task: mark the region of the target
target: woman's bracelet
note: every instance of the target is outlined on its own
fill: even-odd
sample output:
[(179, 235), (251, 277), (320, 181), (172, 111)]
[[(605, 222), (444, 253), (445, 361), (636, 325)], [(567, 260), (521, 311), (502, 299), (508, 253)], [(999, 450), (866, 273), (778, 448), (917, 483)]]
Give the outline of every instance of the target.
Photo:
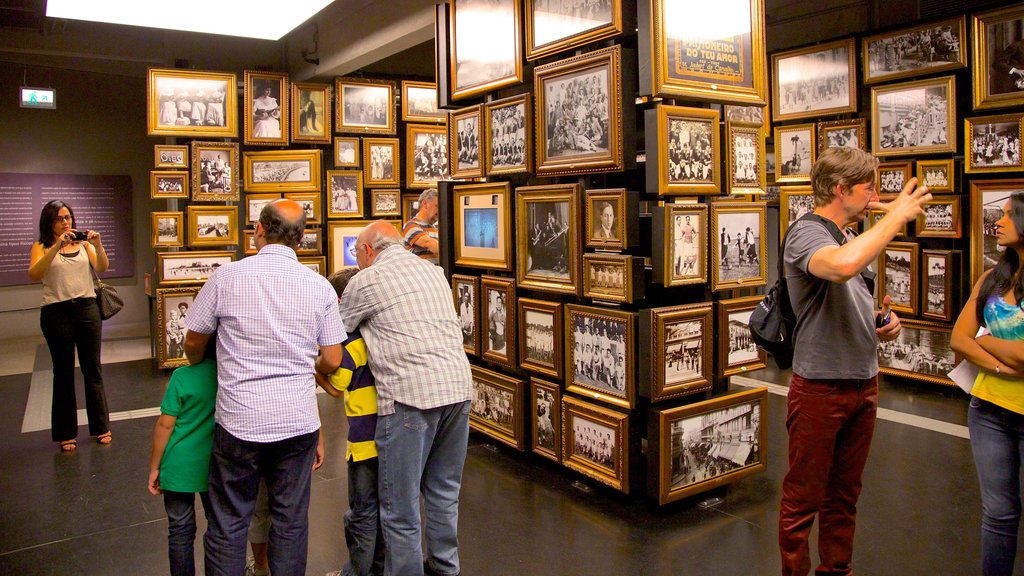
[(998, 374), (1002, 373), (1001, 372), (1001, 363), (997, 362), (995, 369), (995, 373)]

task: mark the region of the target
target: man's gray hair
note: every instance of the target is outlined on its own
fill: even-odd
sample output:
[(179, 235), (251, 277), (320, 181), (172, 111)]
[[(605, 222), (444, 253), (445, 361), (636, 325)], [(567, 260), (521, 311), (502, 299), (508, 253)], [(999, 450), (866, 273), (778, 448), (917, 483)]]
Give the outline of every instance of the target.
[(418, 201), (421, 204), (429, 200), (437, 199), (438, 195), (438, 190), (435, 188), (430, 188), (423, 191), (419, 196)]

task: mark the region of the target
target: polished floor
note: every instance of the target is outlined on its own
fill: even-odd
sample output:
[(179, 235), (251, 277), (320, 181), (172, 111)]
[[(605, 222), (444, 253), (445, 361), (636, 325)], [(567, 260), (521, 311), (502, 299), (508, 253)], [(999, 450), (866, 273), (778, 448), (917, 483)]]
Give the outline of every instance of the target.
[[(769, 383), (767, 471), (723, 488), (659, 509), (643, 496), (624, 497), (537, 457), (515, 452), (476, 434), (471, 435), (460, 510), (460, 535), (463, 575), (771, 575), (780, 572), (775, 535), (780, 485), (785, 469), (785, 375), (769, 369), (733, 381), (733, 388)], [(105, 342), (104, 371), (115, 442), (105, 448), (88, 439), (83, 426), (76, 455), (59, 455), (49, 436), (48, 412), (39, 413), (49, 397), (49, 360), (45, 346), (35, 342), (0, 342), (0, 547), (0, 575), (166, 575), (166, 518), (160, 498), (149, 495), (145, 487), (151, 433), (168, 374), (152, 369), (146, 340)], [(966, 430), (966, 399), (960, 391), (905, 381), (883, 382), (880, 416), (861, 498), (854, 567), (857, 575), (967, 575), (980, 573), (979, 546), (980, 501)], [(313, 478), (308, 573), (316, 575), (340, 568), (347, 555), (342, 534), (342, 517), (347, 499), (343, 457), (345, 426), (340, 403), (321, 393), (319, 401), (329, 459)]]

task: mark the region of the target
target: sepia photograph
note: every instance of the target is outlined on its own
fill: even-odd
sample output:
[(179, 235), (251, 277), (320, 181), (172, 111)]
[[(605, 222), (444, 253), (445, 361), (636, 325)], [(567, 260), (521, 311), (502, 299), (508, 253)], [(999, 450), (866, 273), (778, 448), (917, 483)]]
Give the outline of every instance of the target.
[(150, 197), (153, 199), (187, 199), (189, 196), (189, 187), (188, 183), (189, 173), (185, 171), (161, 170), (150, 171)]
[(1024, 127), (1024, 114), (1009, 114), (1007, 115), (969, 118), (965, 119), (965, 173), (984, 172), (1018, 171), (1023, 168), (1020, 151), (1022, 131)]
[(183, 251), (181, 252), (157, 252), (157, 280), (159, 284), (164, 285), (202, 283), (219, 267), (235, 260), (235, 251)]
[(776, 160), (775, 182), (809, 181), (810, 176), (810, 170), (816, 158), (815, 124), (801, 124), (782, 127), (776, 127), (774, 136)]
[(246, 70), (244, 74), (244, 104), (245, 116), (243, 140), (246, 145), (287, 145), (289, 141), (289, 108), (288, 75), (283, 73), (261, 72)]
[(563, 334), (562, 303), (527, 298), (518, 298), (519, 339), (519, 366), (530, 371), (560, 379), (562, 375), (563, 365), (562, 354)]
[(449, 176), (448, 145), (448, 135), (446, 126), (430, 126), (408, 124), (406, 128), (406, 166), (407, 187), (413, 189), (423, 189), (436, 186), (438, 181), (447, 180)]
[(669, 489), (676, 490), (713, 480), (735, 470), (756, 465), (762, 461), (761, 427), (762, 423), (761, 401), (757, 399), (671, 422), (669, 430), (671, 461)]
[(401, 192), (396, 189), (375, 189), (370, 191), (371, 197), (371, 217), (401, 217)]
[(953, 386), (947, 374), (955, 367), (959, 359), (950, 347), (951, 333), (950, 327), (936, 323), (901, 319), (902, 329), (896, 340), (885, 342), (879, 342), (878, 351), (879, 369), (881, 373)]
[(956, 191), (955, 182), (954, 159), (950, 159), (930, 160), (919, 160), (916, 164), (916, 175), (920, 183), (928, 186), (931, 192), (952, 192)]
[(400, 183), (400, 160), (399, 156), (400, 142), (398, 138), (363, 138), (363, 159), (364, 185), (368, 187), (398, 187)]
[(191, 287), (158, 288), (156, 292), (156, 307), (157, 359), (159, 368), (171, 368), (188, 365), (188, 361), (185, 355), (184, 344), (187, 333), (186, 320), (190, 308), (201, 287), (196, 285)]
[(707, 215), (706, 208), (702, 206), (673, 206), (666, 206), (666, 216), (671, 223), (672, 239), (670, 257), (666, 260), (670, 267), (667, 271), (668, 281), (665, 285), (679, 285), (697, 281), (706, 281), (707, 275), (706, 245), (707, 241)]
[(747, 106), (725, 105), (724, 110), (725, 119), (729, 122), (747, 124), (751, 124), (759, 126), (764, 126), (765, 122), (765, 106)]
[(359, 138), (355, 137), (334, 137), (334, 166), (340, 168), (345, 167), (358, 167), (360, 162), (359, 155)]
[(856, 112), (857, 106), (855, 83), (856, 79), (855, 62), (855, 41), (851, 38), (772, 55), (773, 73), (773, 121), (779, 121), (812, 117), (817, 118), (823, 115)]
[(317, 149), (291, 149), (287, 150), (259, 151), (243, 151), (244, 177), (244, 187), (247, 192), (319, 192), (321, 188), (321, 151)]
[(452, 153), (449, 157), (450, 165), (449, 169), (453, 178), (471, 178), (483, 176), (482, 152), (483, 136), (481, 122), (481, 115), (482, 107), (478, 105), (452, 112), (449, 118), (449, 136), (448, 140), (451, 145)]
[(327, 170), (327, 196), (330, 202), (328, 209), (328, 218), (361, 218), (363, 213), (363, 194), (362, 171), (356, 170)]
[(526, 4), (526, 60), (533, 60), (570, 49), (577, 46), (619, 34), (623, 31), (622, 6), (621, 0), (592, 0), (574, 3), (560, 0), (528, 0)]
[(917, 243), (901, 242), (890, 242), (879, 257), (877, 286), (879, 286), (877, 297), (878, 305), (882, 306), (883, 300), (886, 295), (891, 296), (891, 306), (894, 311), (917, 314), (917, 305), (919, 258), (919, 247)]
[(452, 98), (457, 100), (492, 91), (500, 87), (521, 82), (523, 76), (521, 66), (522, 57), (521, 10), (521, 3), (515, 0), (458, 0), (450, 4), (450, 18), (452, 34), (449, 61), (451, 66)]
[(967, 42), (965, 16), (958, 17), (924, 25), (876, 35), (862, 39), (862, 58), (864, 69), (864, 83), (868, 84), (905, 77), (921, 75), (965, 67)]
[(643, 299), (645, 291), (645, 285), (643, 281), (642, 259), (630, 255), (601, 253), (588, 253), (583, 255), (583, 296), (594, 300), (631, 303), (636, 299)]
[(972, 58), (973, 109), (982, 109), (1018, 106), (1024, 103), (1024, 40), (1024, 11), (1019, 4), (1008, 7), (972, 15), (974, 47)]
[(189, 237), (188, 247), (207, 246), (221, 246), (238, 244), (237, 215), (237, 208), (233, 206), (206, 206), (190, 205), (188, 209)]
[(721, 378), (767, 367), (767, 352), (757, 346), (752, 337), (748, 323), (752, 313), (762, 300), (763, 296), (751, 296), (722, 300), (717, 303), (718, 355), (720, 359), (718, 373)]
[(488, 103), (485, 110), (486, 130), (485, 146), (487, 150), (485, 174), (489, 175), (528, 172), (532, 166), (532, 118), (530, 112), (531, 99), (526, 94)]
[(480, 318), (481, 356), (485, 359), (504, 365), (510, 368), (515, 366), (517, 347), (516, 319), (517, 309), (515, 295), (515, 281), (507, 277), (481, 276), (481, 311)]
[(438, 98), (437, 87), (435, 83), (409, 81), (404, 79), (401, 83), (402, 95), (402, 121), (410, 122), (444, 123), (447, 118), (447, 112), (438, 108)]
[(234, 138), (238, 137), (237, 124), (236, 74), (191, 71), (187, 70), (150, 68), (148, 72), (147, 91), (147, 135), (152, 136), (170, 136)]
[(561, 456), (561, 420), (560, 416), (561, 406), (561, 390), (559, 384), (531, 377), (530, 385), (532, 424), (532, 448), (533, 452), (558, 462)]
[(876, 186), (877, 192), (880, 196), (899, 194), (912, 176), (912, 166), (910, 162), (883, 162), (878, 165)]
[(192, 152), (192, 201), (233, 201), (239, 198), (238, 188), (239, 148), (237, 143), (200, 142), (194, 140), (191, 144)]
[(688, 382), (703, 376), (705, 368), (704, 331), (706, 327), (703, 319), (666, 322), (664, 330), (664, 372), (665, 376), (664, 385), (669, 386), (683, 382)]
[(479, 277), (457, 274), (453, 274), (451, 282), (455, 307), (460, 323), (464, 348), (467, 354), (479, 355), (479, 310), (478, 306), (479, 288)]
[(183, 220), (184, 216), (183, 212), (178, 211), (174, 212), (152, 212), (151, 217), (152, 237), (151, 242), (151, 246), (155, 248), (160, 247), (180, 247), (184, 246), (184, 227)]
[(871, 118), (872, 140), (871, 149), (876, 156), (884, 156), (939, 152), (956, 152), (956, 142), (955, 107), (956, 103), (954, 77), (948, 76), (930, 79), (871, 88), (872, 114)]
[(521, 451), (526, 450), (523, 411), (526, 389), (526, 382), (475, 365), (471, 366), (472, 378), (470, 401), (470, 428)]
[(291, 88), (291, 142), (320, 143), (327, 144), (331, 142), (332, 101), (331, 86), (327, 84), (301, 83), (292, 83)]
[(712, 385), (713, 336), (715, 332), (711, 302), (657, 308), (641, 311), (641, 341), (642, 359), (640, 365), (640, 393), (654, 402), (707, 391)]
[(719, 111), (712, 109), (693, 108), (660, 104), (656, 108), (645, 112), (646, 131), (645, 144), (648, 150), (657, 150), (657, 162), (647, 162), (647, 191), (656, 194), (716, 194), (720, 192)]
[(630, 469), (629, 415), (568, 396), (562, 396), (562, 461), (565, 466), (610, 486), (625, 493), (629, 493)]

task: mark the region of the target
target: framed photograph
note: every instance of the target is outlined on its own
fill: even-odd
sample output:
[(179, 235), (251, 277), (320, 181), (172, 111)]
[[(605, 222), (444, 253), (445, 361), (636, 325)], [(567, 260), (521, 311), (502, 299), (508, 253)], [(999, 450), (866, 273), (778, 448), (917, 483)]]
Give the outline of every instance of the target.
[(377, 218), (382, 217), (401, 217), (401, 192), (396, 189), (375, 189), (370, 191), (371, 203), (371, 217)]
[(780, 220), (779, 224), (780, 236), (780, 245), (789, 226), (805, 215), (814, 211), (813, 187), (806, 185), (799, 186), (780, 186)]
[(616, 45), (534, 68), (534, 87), (537, 148), (537, 175), (542, 177), (583, 173), (620, 171), (624, 169), (621, 52), (621, 47)]
[(975, 110), (1024, 105), (1024, 52), (1020, 49), (1024, 42), (1024, 7), (1015, 5), (1010, 7), (972, 15), (974, 49), (972, 55), (973, 106)]
[(954, 312), (958, 310), (954, 297), (953, 277), (960, 278), (960, 271), (957, 267), (957, 258), (959, 252), (947, 250), (922, 250), (922, 266), (927, 292), (922, 294), (921, 311), (921, 316), (947, 322), (952, 321)]
[(255, 226), (258, 221), (263, 208), (272, 201), (282, 198), (280, 194), (248, 194), (245, 196), (246, 204), (245, 206), (246, 224)]
[(156, 259), (157, 282), (161, 285), (172, 285), (203, 284), (215, 270), (225, 264), (235, 261), (237, 255), (233, 249), (223, 251), (200, 251), (156, 252)]
[(621, 188), (614, 189), (594, 189), (586, 190), (585, 219), (584, 227), (587, 247), (603, 250), (621, 251), (639, 243), (639, 232), (637, 224), (639, 216), (637, 193)]
[(583, 296), (595, 300), (608, 302), (631, 303), (644, 298), (643, 259), (630, 255), (599, 253), (588, 253), (583, 255)]
[[(327, 221), (328, 260), (328, 275), (345, 268), (358, 266), (356, 258), (356, 240), (359, 234), (366, 226), (380, 220), (353, 220), (349, 221)], [(401, 229), (401, 222), (394, 220), (388, 220), (399, 232)]]
[[(863, 223), (863, 228), (865, 232), (876, 224), (880, 220), (885, 217), (887, 213), (882, 210), (868, 210), (868, 214)], [(904, 237), (909, 235), (909, 226), (905, 223), (898, 231), (897, 236), (902, 236)], [(886, 195), (884, 196), (880, 196), (880, 201), (884, 203), (894, 200), (894, 196), (890, 195)]]
[(522, 82), (522, 35), (520, 26), (521, 18), (521, 2), (514, 0), (452, 0), (450, 4), (450, 18), (452, 34), (449, 56), (452, 100), (458, 100), (494, 91), (498, 88)]
[(304, 230), (295, 254), (302, 256), (316, 256), (322, 254), (322, 239), (321, 235), (322, 231), (320, 228), (308, 228)]
[(622, 492), (628, 494), (630, 486), (629, 415), (612, 410), (568, 396), (562, 396), (562, 461), (565, 466)]
[(292, 83), (291, 91), (291, 143), (331, 144), (332, 99), (331, 86), (327, 84), (309, 83)]
[(526, 385), (525, 381), (516, 379), (475, 365), (471, 366), (472, 378), (470, 413), (470, 429), (480, 432), (511, 447), (521, 451), (525, 450), (525, 442), (523, 408), (523, 402)]
[(533, 160), (533, 136), (532, 132), (533, 120), (531, 108), (532, 98), (528, 93), (487, 103), (483, 111), (485, 123), (484, 135), (485, 163), (484, 171), (487, 176), (520, 173), (528, 173), (532, 170)]
[(419, 199), (420, 193), (404, 193), (401, 195), (402, 203), (402, 214), (401, 221), (404, 223), (411, 219), (419, 211)]
[(583, 306), (565, 303), (565, 334), (566, 338), (565, 359), (566, 390), (577, 393), (624, 408), (635, 408), (637, 394), (635, 372), (636, 314), (631, 312)]
[(532, 376), (530, 382), (531, 445), (531, 449), (534, 453), (557, 462), (561, 462), (561, 389), (559, 384), (540, 379)]
[(314, 272), (322, 276), (327, 277), (326, 257), (322, 256), (304, 256), (302, 257), (298, 257), (298, 261)]
[(757, 388), (678, 407), (652, 411), (649, 421), (649, 477), (658, 481), (649, 483), (651, 498), (657, 498), (659, 504), (665, 504), (692, 496), (766, 470), (768, 439), (768, 426), (761, 424), (767, 413), (767, 388)]
[(652, 281), (661, 283), (666, 286), (676, 286), (706, 283), (708, 278), (707, 246), (708, 242), (708, 212), (706, 204), (673, 204), (669, 203), (655, 213), (652, 223), (652, 260), (653, 270)]
[(561, 379), (563, 369), (562, 346), (564, 341), (563, 334), (563, 315), (561, 303), (520, 297), (518, 301), (519, 351), (519, 367), (546, 376)]
[(720, 114), (717, 109), (692, 108), (659, 104), (656, 109), (645, 112), (645, 146), (647, 150), (657, 150), (657, 161), (646, 162), (647, 192), (662, 195), (719, 194), (721, 190), (719, 127)]
[(334, 137), (334, 166), (337, 168), (358, 167), (360, 163), (360, 146), (358, 137)]
[(406, 186), (411, 189), (425, 189), (437, 186), (438, 181), (449, 180), (448, 139), (448, 131), (446, 126), (439, 126), (408, 124), (406, 128)]
[(1024, 114), (1017, 113), (993, 116), (965, 118), (965, 173), (1020, 171), (1024, 170), (1024, 162), (1021, 158), (1021, 138), (1024, 131)]
[(363, 138), (363, 159), (364, 184), (368, 187), (398, 187), (400, 183), (400, 142), (398, 138), (369, 138)]
[(772, 54), (772, 110), (774, 122), (807, 118), (811, 118), (857, 111), (856, 70), (856, 46), (853, 38), (850, 38)]
[(829, 148), (840, 147), (846, 147), (867, 150), (867, 132), (866, 121), (863, 117), (850, 120), (841, 120), (817, 123), (818, 151), (819, 155)]
[(951, 196), (935, 195), (932, 200), (923, 205), (924, 213), (917, 217), (915, 230), (917, 237), (961, 238), (961, 205), (959, 196)]
[(244, 187), (247, 192), (319, 192), (321, 188), (320, 176), (321, 172), (321, 151), (317, 149), (295, 149), (291, 150), (257, 151), (243, 153), (244, 173)]
[(438, 108), (437, 87), (435, 83), (401, 80), (401, 91), (402, 121), (409, 122), (446, 123), (447, 112)]
[(346, 133), (394, 135), (396, 131), (395, 112), (395, 85), (393, 81), (346, 77), (335, 77), (335, 133)]
[(188, 365), (188, 360), (185, 355), (184, 342), (187, 331), (185, 319), (192, 304), (202, 286), (187, 286), (189, 287), (156, 288), (156, 336), (157, 360), (158, 368), (165, 369)]
[(774, 138), (776, 157), (775, 182), (780, 183), (809, 181), (811, 167), (816, 160), (815, 127), (813, 123), (774, 127)]
[(934, 322), (901, 319), (902, 329), (897, 339), (889, 342), (879, 342), (878, 359), (880, 373), (949, 386), (956, 385), (947, 375), (956, 365), (960, 359), (950, 346), (952, 327)]
[(184, 212), (176, 211), (174, 212), (151, 212), (151, 227), (152, 233), (151, 246), (155, 248), (176, 247), (184, 247)]
[(997, 244), (997, 230), (995, 224), (1003, 215), (1004, 206), (1008, 203), (1011, 194), (1024, 188), (1024, 179), (1012, 179), (1010, 180), (974, 180), (970, 181), (971, 221), (970, 225), (971, 237), (971, 277), (970, 281), (972, 285), (986, 271), (994, 267), (1005, 249)]
[(186, 170), (189, 168), (188, 159), (188, 146), (184, 145), (154, 145), (154, 168), (177, 169), (182, 169)]
[(237, 75), (230, 73), (202, 72), (179, 69), (148, 68), (147, 81), (147, 135), (152, 136), (171, 136), (225, 138), (237, 138)]
[(940, 160), (919, 160), (916, 164), (916, 174), (919, 182), (928, 186), (931, 192), (943, 192), (952, 193), (956, 191), (955, 180), (954, 160), (952, 158)]
[(870, 84), (912, 76), (918, 76), (966, 67), (967, 40), (965, 15), (940, 21), (870, 36), (860, 40), (865, 84)]
[(242, 242), (241, 247), (245, 256), (257, 254), (259, 250), (256, 246), (255, 239), (255, 230), (248, 229), (242, 231)]
[(891, 310), (917, 315), (917, 296), (920, 292), (919, 285), (919, 244), (911, 242), (890, 242), (878, 258), (877, 302), (881, 308), (885, 295), (891, 296)]
[(520, 287), (549, 292), (573, 294), (579, 295), (581, 286), (579, 275), (580, 265), (580, 224), (579, 220), (580, 192), (579, 184), (554, 184), (541, 186), (520, 187), (516, 189), (516, 229), (517, 247), (516, 278)]
[(871, 88), (871, 150), (876, 157), (946, 152), (956, 153), (956, 100), (954, 75)]
[(159, 170), (150, 171), (150, 183), (151, 199), (189, 199), (189, 172), (185, 171)]
[(885, 162), (879, 163), (876, 172), (876, 188), (879, 196), (891, 196), (900, 194), (904, 187), (913, 175), (913, 165), (911, 161), (899, 161), (895, 162)]
[(239, 197), (238, 181), (239, 167), (239, 147), (237, 143), (225, 142), (208, 142), (192, 141), (191, 145), (192, 171), (192, 201), (237, 201)]
[(621, 0), (600, 0), (592, 2), (583, 8), (564, 3), (541, 0), (526, 0), (526, 60), (533, 60), (558, 53), (586, 44), (623, 33), (623, 9)]
[(516, 365), (516, 328), (515, 323), (517, 310), (516, 306), (515, 281), (509, 278), (484, 275), (481, 279), (481, 340), (481, 358), (513, 369)]
[(454, 198), (454, 219), (456, 250), (456, 265), (508, 271), (512, 271), (512, 236), (510, 209), (510, 184), (506, 182), (493, 182), (491, 183), (458, 185), (453, 187)]
[(297, 203), (302, 207), (305, 214), (307, 225), (316, 225), (321, 223), (322, 219), (321, 197), (321, 193), (285, 193), (284, 198), (289, 199)]
[(249, 145), (287, 145), (289, 141), (289, 79), (287, 74), (244, 70), (244, 144)]
[(734, 104), (766, 105), (767, 101), (766, 56), (764, 27), (765, 9), (762, 0), (740, 0), (728, 6), (729, 26), (722, 27), (723, 13), (717, 10), (695, 11), (690, 5), (671, 0), (652, 0), (638, 3), (639, 53), (653, 56), (648, 70), (641, 68), (640, 95), (672, 96)]
[(237, 221), (238, 212), (236, 206), (205, 206), (189, 205), (188, 210), (189, 234), (188, 247), (216, 246), (237, 245), (239, 240)]
[(753, 296), (721, 300), (716, 303), (717, 308), (718, 366), (718, 377), (726, 377), (767, 367), (767, 352), (753, 341), (748, 324), (751, 314), (763, 298), (760, 294)]
[(481, 333), (479, 329), (480, 323), (480, 281), (479, 277), (458, 274), (453, 274), (451, 281), (454, 302), (461, 326), (463, 338), (464, 350), (468, 355), (480, 356), (480, 345)]
[(452, 177), (458, 179), (483, 177), (483, 129), (481, 113), (483, 109), (481, 105), (477, 105), (451, 112), (448, 121), (448, 141), (451, 145), (451, 153), (449, 157), (449, 171)]
[(640, 393), (653, 403), (710, 390), (714, 379), (712, 338), (716, 331), (713, 323), (712, 303), (704, 303), (648, 309), (640, 312), (641, 350), (640, 373)]
[(763, 127), (766, 125), (765, 118), (765, 106), (747, 106), (725, 105), (724, 110), (724, 116), (726, 121), (740, 124), (751, 124)]
[(740, 125), (729, 122), (726, 126), (726, 140), (728, 152), (728, 171), (727, 178), (729, 194), (752, 194), (757, 195), (764, 194), (767, 186), (765, 174), (764, 160), (765, 156), (765, 139), (760, 127), (752, 125)]
[(767, 251), (767, 240), (764, 234), (766, 227), (766, 204), (762, 202), (730, 202), (726, 203), (712, 203), (711, 208), (710, 228), (720, 237), (718, 242), (712, 241), (712, 290), (717, 291), (744, 287), (761, 286), (767, 283), (765, 255)]
[(327, 196), (330, 200), (328, 207), (328, 218), (362, 218), (364, 212), (363, 207), (363, 172), (359, 170), (327, 170)]

